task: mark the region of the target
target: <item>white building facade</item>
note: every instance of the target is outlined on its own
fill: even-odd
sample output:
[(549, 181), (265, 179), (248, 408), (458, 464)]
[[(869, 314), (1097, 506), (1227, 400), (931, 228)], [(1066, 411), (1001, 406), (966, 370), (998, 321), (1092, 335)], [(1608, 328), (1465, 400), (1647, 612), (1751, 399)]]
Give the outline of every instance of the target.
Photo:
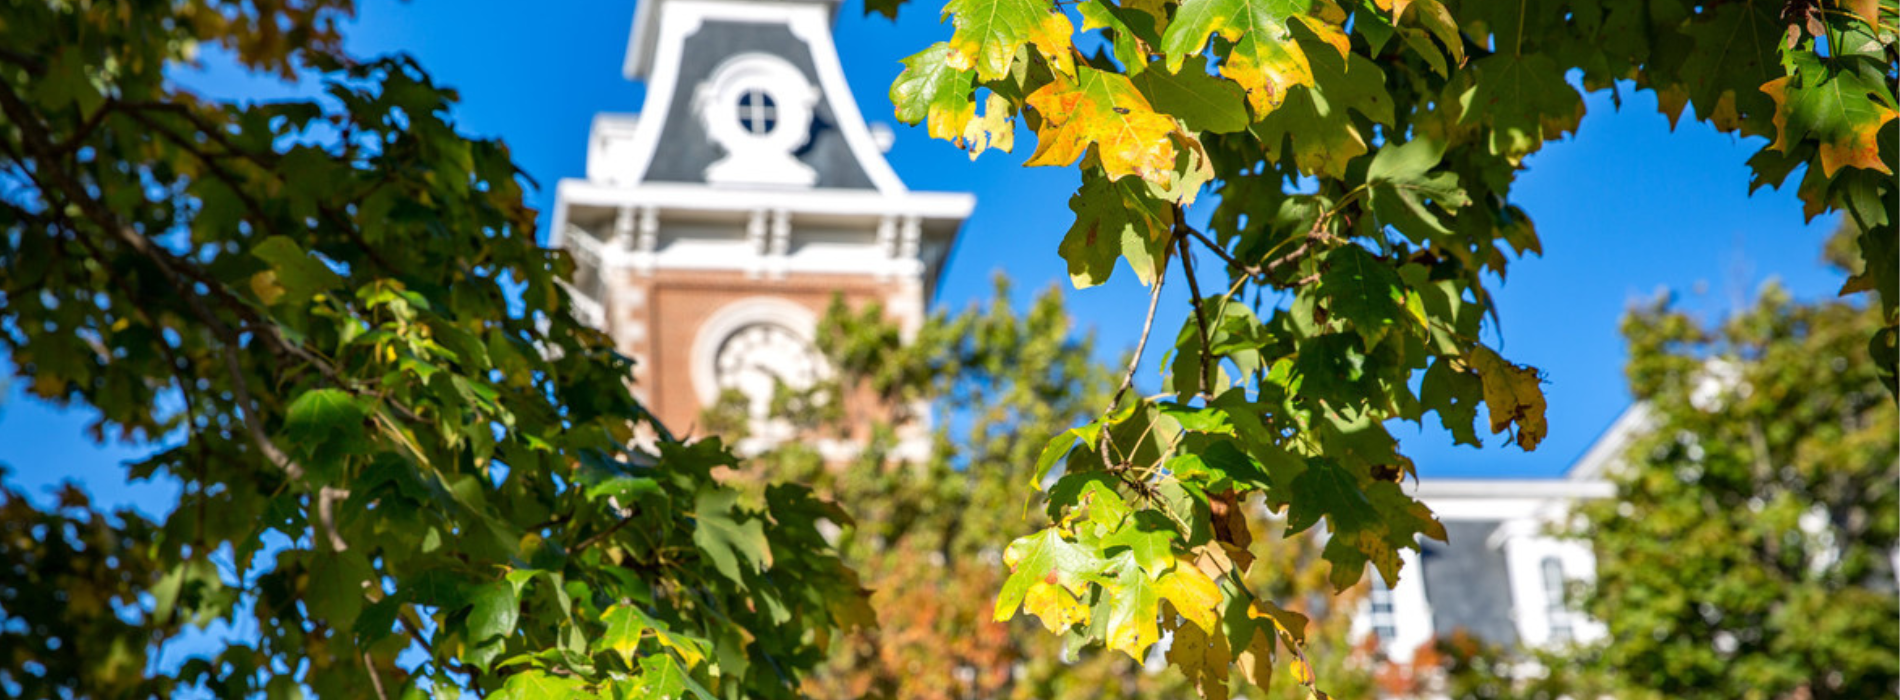
[(1355, 622), (1355, 635), (1376, 635), (1387, 659), (1408, 664), (1419, 646), (1459, 631), (1507, 648), (1542, 648), (1594, 641), (1606, 634), (1605, 626), (1576, 610), (1566, 594), (1576, 583), (1593, 580), (1596, 564), (1589, 542), (1555, 536), (1579, 502), (1615, 496), (1614, 486), (1603, 477), (1615, 469), (1633, 439), (1648, 426), (1648, 410), (1641, 403), (1628, 409), (1561, 479), (1424, 479), (1408, 487), (1446, 526), (1449, 542), (1425, 541), (1420, 552), (1403, 552), (1404, 572), (1396, 586), (1388, 587), (1373, 573), (1372, 590)]
[[(570, 251), (578, 266), (568, 284), (581, 314), (613, 337), (620, 350), (636, 360), (634, 391), (674, 431), (691, 435), (704, 408), (736, 392), (748, 401), (756, 419), (744, 451), (765, 447), (784, 433), (764, 418), (777, 385), (805, 389), (830, 371), (814, 346), (816, 323), (835, 297), (856, 308), (876, 303), (902, 329), (919, 326), (957, 235), (976, 203), (969, 193), (910, 192), (884, 157), (891, 134), (867, 123), (849, 89), (831, 34), (836, 0), (639, 0), (622, 72), (646, 85), (644, 106), (638, 115), (600, 114), (592, 125), (585, 176), (559, 181), (550, 245)], [(907, 429), (902, 451), (926, 448), (927, 415)], [(868, 414), (881, 408), (846, 400), (847, 409)], [(828, 446), (843, 455), (854, 440)]]

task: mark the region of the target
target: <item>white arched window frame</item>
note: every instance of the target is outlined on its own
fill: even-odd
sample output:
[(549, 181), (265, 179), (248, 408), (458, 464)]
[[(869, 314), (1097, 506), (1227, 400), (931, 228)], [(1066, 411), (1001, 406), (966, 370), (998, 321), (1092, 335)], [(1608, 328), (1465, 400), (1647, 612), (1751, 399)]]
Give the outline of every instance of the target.
[(796, 151), (808, 142), (820, 92), (800, 70), (778, 56), (750, 51), (733, 57), (720, 64), (695, 93), (695, 107), (710, 139), (723, 149), (726, 155), (706, 168), (706, 178), (712, 184), (728, 184), (808, 186), (816, 184), (817, 172), (796, 158)]

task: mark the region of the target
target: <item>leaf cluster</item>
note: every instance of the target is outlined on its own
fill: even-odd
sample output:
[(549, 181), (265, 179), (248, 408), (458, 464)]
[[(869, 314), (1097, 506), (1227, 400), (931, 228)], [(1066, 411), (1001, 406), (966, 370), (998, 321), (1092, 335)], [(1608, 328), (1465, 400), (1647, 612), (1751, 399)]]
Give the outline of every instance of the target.
[[(26, 697), (459, 697), (541, 698), (588, 694), (723, 698), (796, 696), (798, 678), (823, 660), (829, 634), (872, 622), (860, 583), (821, 536), (819, 523), (846, 518), (802, 487), (773, 486), (754, 504), (713, 475), (739, 462), (717, 439), (682, 444), (649, 416), (627, 386), (630, 364), (604, 335), (581, 324), (561, 283), (572, 261), (537, 245), (522, 176), (503, 143), (464, 136), (450, 116), (456, 97), (405, 56), (361, 59), (342, 53), (335, 28), (352, 4), (350, 2), (7, 3), (0, 21), (0, 339), (27, 393), (92, 413), (94, 435), (150, 448), (127, 474), (178, 485), (178, 506), (156, 519), (94, 511), (74, 489), (46, 510), (9, 491), (0, 496), (7, 565), (0, 591), (0, 685)], [(164, 78), (207, 44), (222, 44), (244, 67), (321, 84), (319, 98), (241, 104), (200, 98)], [(216, 624), (237, 633), (181, 657), (186, 628)]]
[[(1336, 586), (1350, 586), (1370, 562), (1390, 581), (1416, 536), (1443, 536), (1433, 516), (1396, 485), (1414, 471), (1386, 427), (1395, 419), (1420, 423), (1432, 411), (1457, 442), (1479, 445), (1479, 403), (1490, 431), (1532, 450), (1548, 431), (1539, 371), (1507, 359), (1479, 339), (1496, 310), (1487, 286), (1505, 278), (1511, 258), (1542, 251), (1529, 215), (1511, 203), (1510, 190), (1527, 156), (1580, 127), (1584, 90), (1651, 89), (1672, 121), (1687, 112), (1723, 131), (1772, 139), (1753, 159), (1753, 186), (1783, 184), (1797, 169), (1809, 217), (1840, 210), (1860, 229), (1864, 263), (1842, 293), (1878, 291), (1882, 312), (1869, 349), (1891, 367), (1900, 287), (1895, 184), (1896, 7), (1890, 2), (1788, 3), (1612, 0), (1538, 5), (1496, 0), (1089, 0), (1071, 4), (959, 0), (943, 7), (956, 28), (952, 38), (911, 57), (891, 92), (899, 117), (977, 153), (1011, 147), (1016, 119), (1037, 139), (1026, 166), (1078, 166), (1082, 181), (1071, 200), (1076, 222), (1057, 247), (1077, 288), (1102, 284), (1123, 261), (1153, 294), (1142, 334), (1144, 347), (1171, 267), (1189, 286), (1191, 315), (1175, 337), (1161, 396), (1124, 403), (1136, 365), (1095, 419), (1057, 438), (1039, 460), (1039, 471), (1062, 465), (1067, 473), (1051, 492), (1053, 528), (1019, 545), (1018, 573), (998, 601), (1007, 611), (1026, 604), (1059, 630), (1138, 652), (1150, 636), (1113, 625), (1117, 610), (1166, 600), (1127, 578), (1136, 565), (1154, 582), (1182, 568), (1161, 558), (1124, 562), (1126, 528), (1142, 528), (1175, 555), (1195, 555), (1212, 541), (1198, 519), (1224, 494), (1262, 494), (1295, 531), (1326, 522)], [(1170, 601), (1188, 625), (1202, 612)]]

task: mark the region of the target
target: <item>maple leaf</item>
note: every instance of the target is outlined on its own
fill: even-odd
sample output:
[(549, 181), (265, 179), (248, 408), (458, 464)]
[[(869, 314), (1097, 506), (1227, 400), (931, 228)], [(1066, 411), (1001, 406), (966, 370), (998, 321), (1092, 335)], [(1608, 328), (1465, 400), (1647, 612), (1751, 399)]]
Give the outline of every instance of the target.
[(1009, 74), (1019, 49), (1029, 44), (1063, 73), (1072, 73), (1074, 69), (1071, 53), (1073, 28), (1066, 15), (1044, 0), (950, 0), (944, 5), (943, 16), (954, 17), (955, 31), (948, 45), (947, 65), (956, 69), (974, 69), (983, 81), (1001, 80)]
[(999, 594), (994, 611), (994, 619), (999, 622), (1011, 619), (1023, 604), (1031, 588), (1038, 582), (1052, 583), (1072, 591), (1085, 589), (1087, 578), (1102, 570), (1104, 562), (1092, 549), (1064, 538), (1054, 527), (1013, 541), (1006, 550), (1004, 560), (1012, 571)]
[(1125, 75), (1077, 66), (1074, 77), (1061, 74), (1027, 98), (1027, 104), (1042, 117), (1038, 148), (1024, 164), (1068, 166), (1092, 151), (1111, 180), (1133, 175), (1164, 186), (1169, 184), (1177, 155), (1171, 135), (1179, 131), (1175, 120), (1157, 112)]
[(1222, 599), (1218, 586), (1192, 562), (1181, 560), (1172, 568), (1154, 579), (1136, 562), (1133, 552), (1125, 552), (1107, 561), (1115, 570), (1115, 577), (1104, 587), (1109, 609), (1107, 639), (1110, 648), (1122, 651), (1138, 661), (1143, 659), (1147, 649), (1159, 639), (1160, 601), (1167, 600), (1181, 616), (1210, 633), (1218, 632), (1219, 617), (1216, 611)]
[(1166, 202), (1151, 196), (1141, 181), (1131, 179), (1113, 180), (1093, 175), (1085, 175), (1083, 187), (1069, 200), (1077, 219), (1058, 247), (1058, 253), (1067, 261), (1072, 284), (1079, 289), (1102, 284), (1108, 280), (1118, 259), (1125, 257), (1144, 285), (1150, 284), (1156, 273), (1174, 223), (1172, 209)]
[(1760, 90), (1776, 103), (1773, 121), (1777, 140), (1769, 147), (1785, 153), (1805, 139), (1817, 141), (1822, 173), (1831, 178), (1843, 167), (1864, 168), (1890, 174), (1894, 171), (1882, 159), (1877, 138), (1882, 126), (1897, 116), (1881, 64), (1871, 57), (1853, 56), (1827, 61), (1811, 54), (1794, 54), (1792, 60), (1795, 74), (1765, 83)]
[(1166, 653), (1167, 660), (1178, 666), (1205, 700), (1226, 700), (1229, 696), (1229, 668), (1234, 658), (1226, 634), (1210, 633), (1193, 624), (1183, 624), (1172, 628), (1173, 637)]
[(1301, 24), (1344, 57), (1351, 52), (1343, 27), (1345, 12), (1329, 0), (1184, 0), (1162, 37), (1161, 49), (1171, 72), (1179, 72), (1187, 57), (1203, 52), (1210, 34), (1218, 34), (1234, 45), (1221, 64), (1222, 74), (1242, 85), (1257, 118), (1280, 106), (1294, 86), (1314, 86), (1309, 49), (1291, 39), (1290, 24)]
[(929, 136), (954, 142), (965, 136), (967, 127), (975, 118), (973, 95), (974, 71), (949, 66), (950, 49), (948, 43), (939, 42), (901, 61), (905, 67), (892, 85), (889, 97), (895, 106), (896, 118), (903, 123), (913, 125), (926, 121)]
[(1711, 4), (1705, 12), (1696, 13), (1682, 28), (1680, 33), (1693, 41), (1694, 48), (1685, 55), (1680, 71), (1681, 82), (1698, 119), (1709, 121), (1721, 131), (1741, 130), (1748, 135), (1767, 133), (1767, 118), (1774, 109), (1758, 87), (1780, 76), (1779, 47), (1784, 35), (1784, 25), (1778, 15), (1784, 3), (1760, 0)]
[(1423, 244), (1431, 237), (1450, 235), (1451, 231), (1441, 222), (1430, 206), (1435, 205), (1453, 212), (1471, 202), (1459, 184), (1457, 175), (1448, 171), (1430, 172), (1441, 162), (1445, 148), (1444, 143), (1430, 138), (1416, 138), (1401, 145), (1385, 144), (1372, 160), (1366, 176), (1368, 200), (1379, 223), (1393, 227), (1413, 241)]
[(1087, 0), (1076, 6), (1083, 18), (1082, 31), (1101, 29), (1112, 33), (1114, 54), (1130, 76), (1139, 75), (1149, 68), (1147, 56), (1151, 47), (1159, 45), (1158, 22), (1165, 21), (1165, 14), (1158, 17), (1148, 11), (1119, 5), (1102, 0)]
[(1139, 91), (1155, 105), (1160, 105), (1170, 114), (1180, 119), (1189, 129), (1219, 133), (1232, 133), (1245, 130), (1250, 122), (1244, 100), (1244, 93), (1237, 83), (1206, 72), (1206, 58), (1197, 56), (1186, 60), (1185, 69), (1178, 73), (1160, 70), (1155, 65), (1132, 76), (1131, 80)]
[(1288, 515), (1289, 532), (1303, 531), (1325, 518), (1330, 534), (1322, 555), (1332, 564), (1331, 583), (1341, 591), (1360, 582), (1366, 563), (1374, 564), (1389, 583), (1397, 581), (1401, 561), (1398, 552), (1402, 548), (1415, 548), (1419, 534), (1444, 541), (1447, 533), (1425, 505), (1405, 495), (1393, 481), (1378, 481), (1362, 484), (1363, 474), (1357, 476), (1330, 459), (1314, 460), (1292, 483), (1294, 500)]
[(996, 149), (1007, 153), (1013, 151), (1014, 137), (1014, 121), (1011, 117), (1012, 111), (1009, 101), (1001, 95), (992, 91), (986, 99), (983, 115), (969, 120), (962, 135), (962, 144), (968, 151), (972, 160), (988, 149)]
[(1326, 271), (1321, 274), (1319, 293), (1331, 300), (1330, 309), (1338, 316), (1351, 322), (1352, 328), (1361, 338), (1364, 348), (1369, 351), (1378, 345), (1388, 331), (1400, 323), (1405, 313), (1406, 294), (1403, 281), (1393, 269), (1359, 246), (1348, 244), (1335, 249), (1325, 256)]
[(1293, 91), (1279, 108), (1259, 118), (1252, 130), (1273, 160), (1281, 159), (1283, 144), (1290, 143), (1295, 163), (1302, 173), (1327, 177), (1344, 176), (1349, 160), (1367, 152), (1367, 143), (1347, 111), (1355, 111), (1380, 124), (1392, 124), (1394, 117), (1393, 102), (1384, 85), (1384, 74), (1375, 63), (1355, 53), (1342, 57), (1320, 47), (1322, 39), (1302, 24), (1289, 31), (1298, 45), (1309, 47), (1311, 83)]
[(1475, 62), (1477, 84), (1463, 96), (1463, 123), (1481, 121), (1489, 126), (1489, 151), (1517, 164), (1524, 156), (1540, 149), (1544, 142), (1559, 138), (1565, 133), (1574, 133), (1584, 113), (1584, 105), (1575, 88), (1567, 82), (1557, 62), (1543, 54), (1512, 55), (1500, 53)]
[(1088, 623), (1090, 616), (1089, 608), (1082, 604), (1076, 593), (1065, 587), (1045, 581), (1036, 581), (1028, 590), (1023, 602), (1024, 611), (1036, 616), (1049, 632), (1058, 634), (1075, 625)]
[(1514, 423), (1518, 426), (1516, 442), (1525, 451), (1534, 450), (1547, 433), (1548, 428), (1545, 417), (1546, 402), (1541, 389), (1537, 370), (1533, 367), (1516, 365), (1505, 360), (1486, 346), (1474, 345), (1468, 356), (1470, 367), (1478, 372), (1483, 384), (1484, 400), (1489, 413), (1492, 434), (1502, 432)]
[(1125, 520), (1120, 528), (1102, 540), (1104, 551), (1125, 548), (1133, 555), (1137, 563), (1152, 576), (1157, 576), (1175, 564), (1174, 544), (1177, 534), (1175, 527), (1165, 515), (1156, 510), (1143, 510), (1134, 513), (1134, 517)]

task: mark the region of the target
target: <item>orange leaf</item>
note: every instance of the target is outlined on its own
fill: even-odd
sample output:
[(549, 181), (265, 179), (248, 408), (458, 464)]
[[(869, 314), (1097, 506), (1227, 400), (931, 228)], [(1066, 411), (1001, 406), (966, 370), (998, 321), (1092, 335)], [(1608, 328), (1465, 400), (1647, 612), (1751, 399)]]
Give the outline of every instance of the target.
[(1174, 119), (1156, 112), (1126, 76), (1078, 66), (1075, 79), (1057, 73), (1055, 80), (1028, 97), (1026, 103), (1043, 117), (1037, 149), (1025, 164), (1067, 166), (1082, 158), (1092, 146), (1110, 180), (1131, 174), (1167, 187), (1175, 162), (1176, 150), (1169, 136), (1179, 130)]

